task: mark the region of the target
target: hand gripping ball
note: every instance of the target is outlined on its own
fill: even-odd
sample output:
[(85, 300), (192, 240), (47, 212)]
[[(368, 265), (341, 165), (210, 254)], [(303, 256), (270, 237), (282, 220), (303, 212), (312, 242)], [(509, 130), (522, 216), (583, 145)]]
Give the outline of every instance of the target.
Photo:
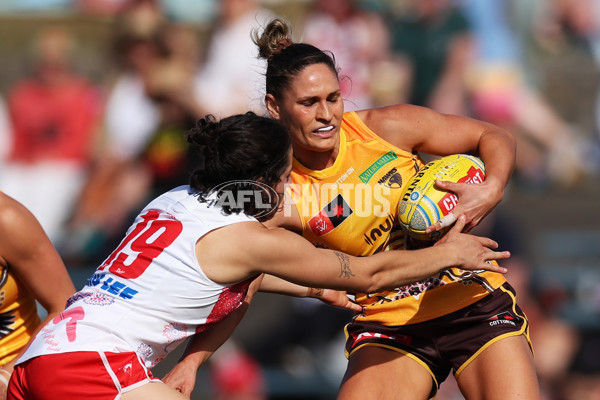
[(450, 214), (458, 202), (458, 198), (454, 193), (445, 191), (435, 185), (435, 179), (461, 183), (482, 183), (485, 179), (485, 168), (483, 163), (479, 158), (464, 154), (457, 154), (443, 157), (428, 163), (409, 180), (402, 195), (398, 215), (399, 222), (409, 236), (415, 239), (427, 241), (434, 241), (440, 238), (450, 227), (428, 234), (424, 233), (426, 228)]

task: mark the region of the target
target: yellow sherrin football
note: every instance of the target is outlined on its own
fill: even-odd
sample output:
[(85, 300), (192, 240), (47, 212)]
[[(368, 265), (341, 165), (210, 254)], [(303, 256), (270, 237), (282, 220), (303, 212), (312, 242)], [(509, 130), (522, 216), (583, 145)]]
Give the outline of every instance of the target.
[(428, 163), (407, 183), (401, 198), (398, 217), (401, 225), (410, 236), (418, 240), (433, 241), (439, 239), (449, 228), (429, 234), (425, 234), (425, 229), (449, 214), (458, 202), (458, 197), (453, 193), (445, 191), (435, 185), (435, 179), (461, 183), (482, 183), (485, 179), (485, 168), (483, 162), (477, 157), (464, 154), (458, 154), (443, 157)]

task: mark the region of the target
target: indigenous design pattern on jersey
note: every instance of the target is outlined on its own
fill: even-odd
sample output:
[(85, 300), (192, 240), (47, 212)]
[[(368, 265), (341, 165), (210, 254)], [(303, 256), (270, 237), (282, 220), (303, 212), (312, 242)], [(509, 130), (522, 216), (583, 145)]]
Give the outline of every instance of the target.
[[(397, 222), (399, 200), (406, 182), (425, 164), (418, 156), (391, 145), (372, 132), (359, 118), (355, 112), (344, 113), (340, 134), (340, 149), (337, 159), (331, 167), (318, 171), (309, 170), (294, 159), (291, 177), (290, 193), (302, 220), (304, 237), (318, 247), (335, 249), (357, 256), (365, 256), (389, 249), (407, 249), (406, 236)], [(473, 272), (452, 268), (426, 280), (392, 290), (370, 294), (356, 293), (356, 301), (365, 308), (365, 312), (355, 318), (361, 321), (369, 321), (391, 326), (424, 321), (444, 315), (473, 303), (497, 288), (505, 281), (503, 275), (485, 271)]]
[(224, 285), (211, 281), (203, 272), (196, 258), (195, 245), (200, 238), (211, 231), (230, 224), (256, 220), (243, 214), (224, 215), (220, 208), (200, 202), (197, 195), (189, 186), (182, 186), (164, 194), (153, 201), (139, 214), (123, 240), (88, 280), (85, 287), (71, 297), (65, 310), (42, 329), (20, 362), (39, 355), (79, 351), (93, 351), (116, 352), (135, 351), (149, 368), (157, 364), (182, 341), (224, 318), (241, 305), (245, 298), (250, 280), (231, 285)]
[(5, 364), (15, 357), (28, 342), (34, 331), (41, 322), (37, 312), (37, 308), (34, 297), (27, 287), (18, 279), (14, 276), (9, 267), (0, 267), (0, 366)]

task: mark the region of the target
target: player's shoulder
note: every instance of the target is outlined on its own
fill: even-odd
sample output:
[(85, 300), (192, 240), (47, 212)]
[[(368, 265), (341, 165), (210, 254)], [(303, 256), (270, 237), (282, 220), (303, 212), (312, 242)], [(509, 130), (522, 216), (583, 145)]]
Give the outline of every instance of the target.
[(357, 111), (357, 116), (362, 120), (365, 125), (375, 132), (386, 134), (385, 132), (411, 131), (415, 129), (413, 125), (418, 125), (428, 121), (439, 114), (432, 110), (424, 107), (408, 104), (397, 104), (387, 106)]
[(268, 256), (268, 253), (274, 249), (293, 243), (297, 234), (286, 229), (278, 227), (269, 228), (259, 222), (251, 222), (237, 223), (229, 226), (222, 230), (221, 237), (235, 242), (237, 248), (244, 249), (248, 254), (252, 254), (258, 257), (263, 257)]
[(267, 236), (265, 236), (269, 228), (266, 227), (257, 221), (247, 220), (224, 225), (216, 228), (212, 230), (202, 237), (202, 241), (224, 242), (237, 248), (252, 247), (256, 245)]
[(29, 251), (29, 244), (33, 243), (37, 244), (47, 240), (43, 229), (36, 217), (21, 203), (7, 195), (0, 193), (0, 236), (2, 239), (0, 242), (0, 251), (3, 257), (8, 257), (7, 254), (22, 254)]
[(407, 104), (398, 104), (388, 106), (357, 111), (357, 115), (367, 127), (385, 141), (403, 150), (412, 152), (416, 145), (424, 140), (426, 130), (425, 127), (429, 126), (438, 114), (431, 110), (423, 107)]
[(284, 204), (275, 212), (271, 218), (262, 222), (266, 227), (273, 228), (283, 228), (298, 233), (302, 232), (302, 223), (299, 212), (296, 205), (302, 195), (301, 190), (301, 185), (296, 185), (292, 184), (286, 189), (284, 197)]
[(13, 229), (20, 226), (20, 223), (28, 219), (32, 219), (33, 215), (27, 210), (25, 206), (13, 198), (0, 191), (0, 229), (5, 228)]
[(268, 228), (257, 221), (248, 221), (228, 225), (212, 231), (208, 233), (199, 240), (197, 248), (208, 254), (218, 255), (220, 261), (232, 265), (237, 264), (246, 265), (260, 265), (263, 260), (271, 256), (284, 241), (283, 232), (292, 233), (280, 228)]

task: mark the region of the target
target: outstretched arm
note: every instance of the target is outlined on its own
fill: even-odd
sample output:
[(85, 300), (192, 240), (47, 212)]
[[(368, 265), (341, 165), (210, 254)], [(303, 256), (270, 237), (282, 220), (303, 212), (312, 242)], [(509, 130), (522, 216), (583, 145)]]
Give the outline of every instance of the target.
[(288, 295), (296, 297), (309, 297), (319, 299), (325, 303), (333, 306), (347, 309), (358, 312), (362, 312), (362, 307), (350, 300), (347, 296), (345, 291), (322, 288), (309, 287), (298, 285), (278, 277), (270, 275), (265, 275), (262, 282), (259, 290), (262, 292), (267, 292)]
[[(197, 256), (204, 273), (212, 280), (223, 283), (236, 282), (261, 273), (267, 273), (261, 283), (261, 290), (283, 292), (294, 295), (316, 297), (331, 296), (332, 304), (342, 306), (349, 301), (346, 296), (342, 299), (337, 291), (310, 291), (310, 287), (328, 287), (334, 289), (373, 292), (383, 288), (390, 288), (423, 279), (447, 267), (458, 266), (470, 270), (482, 269), (505, 273), (506, 269), (485, 261), (510, 257), (509, 252), (496, 252), (490, 249), (498, 246), (493, 240), (461, 233), (466, 220), (462, 215), (454, 228), (449, 231), (442, 243), (425, 249), (405, 251), (388, 251), (369, 257), (353, 257), (337, 251), (318, 249), (300, 236), (282, 229), (269, 229), (258, 223), (241, 223), (218, 229), (204, 236), (196, 245)], [(245, 304), (227, 318), (209, 329), (193, 337), (180, 361), (163, 381), (187, 396), (191, 394), (195, 382), (197, 370), (231, 334), (245, 313), (253, 294), (258, 288), (255, 281)], [(290, 285), (285, 279), (295, 283)]]
[(498, 272), (506, 272), (503, 268), (492, 265), (485, 261), (508, 258), (510, 253), (494, 251), (498, 244), (491, 239), (460, 233), (459, 229), (464, 229), (465, 219), (461, 216), (449, 239), (439, 245), (423, 249), (406, 251), (386, 251), (367, 257), (355, 257), (336, 251), (316, 248), (302, 237), (283, 229), (269, 229), (258, 223), (249, 222), (231, 225), (209, 233), (198, 242), (196, 249), (197, 256), (204, 272), (211, 279), (220, 283), (236, 282), (263, 273), (270, 274), (303, 286), (327, 288), (357, 292), (372, 293), (382, 289), (393, 288), (424, 279), (448, 267), (457, 266), (467, 270), (490, 270)]

